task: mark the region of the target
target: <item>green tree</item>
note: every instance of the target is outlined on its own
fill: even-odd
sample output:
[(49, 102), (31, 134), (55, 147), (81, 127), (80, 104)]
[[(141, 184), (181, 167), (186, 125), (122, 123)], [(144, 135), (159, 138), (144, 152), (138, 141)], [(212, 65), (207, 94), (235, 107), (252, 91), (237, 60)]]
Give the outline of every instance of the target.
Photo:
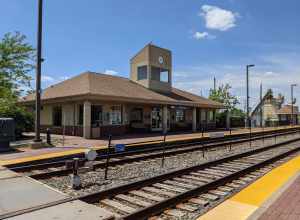
[(217, 122), (219, 126), (225, 126), (226, 122), (226, 118), (228, 111), (230, 114), (233, 127), (236, 123), (236, 125), (242, 124), (244, 120), (245, 114), (242, 110), (238, 109), (237, 106), (239, 103), (238, 98), (230, 92), (231, 88), (230, 84), (225, 84), (224, 86), (223, 84), (216, 89), (217, 90), (211, 89), (210, 88), (209, 99), (216, 101), (217, 101), (223, 104), (225, 109), (224, 110), (217, 113), (216, 116)]
[(30, 88), (30, 82), (31, 78), (29, 74), (34, 68), (33, 62), (35, 49), (31, 45), (26, 42), (26, 37), (18, 32), (14, 33), (7, 33), (0, 41), (0, 117), (10, 117), (14, 118), (17, 124), (17, 129), (16, 130), (18, 134), (24, 130), (30, 128), (33, 124), (33, 119), (32, 115), (23, 108), (17, 104), (18, 99), (22, 94), (26, 90)]
[(236, 105), (240, 103), (239, 102), (236, 96), (232, 95), (230, 92), (231, 86), (228, 84), (223, 85), (223, 83), (217, 90), (211, 89), (210, 88), (209, 99), (220, 102), (221, 103), (224, 105), (225, 109), (227, 109), (231, 111), (236, 108)]

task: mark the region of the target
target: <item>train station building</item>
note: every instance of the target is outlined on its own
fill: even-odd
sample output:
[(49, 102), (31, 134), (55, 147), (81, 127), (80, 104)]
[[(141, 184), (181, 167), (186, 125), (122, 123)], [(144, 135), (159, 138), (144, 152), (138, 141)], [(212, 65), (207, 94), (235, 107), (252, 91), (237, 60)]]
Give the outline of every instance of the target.
[[(172, 55), (170, 50), (164, 49), (151, 44), (148, 44), (130, 60), (130, 79), (121, 77), (92, 72), (86, 72), (45, 89), (42, 93), (41, 122), (41, 127), (44, 132), (46, 128), (51, 128), (53, 133), (80, 136), (87, 138), (100, 138), (109, 134), (118, 135), (129, 133), (157, 132), (178, 131), (193, 131), (214, 129), (216, 125), (215, 112), (224, 106), (219, 103), (208, 99), (182, 90), (177, 89), (172, 86)], [(35, 98), (35, 94), (31, 94), (21, 99), (21, 104), (33, 110)]]

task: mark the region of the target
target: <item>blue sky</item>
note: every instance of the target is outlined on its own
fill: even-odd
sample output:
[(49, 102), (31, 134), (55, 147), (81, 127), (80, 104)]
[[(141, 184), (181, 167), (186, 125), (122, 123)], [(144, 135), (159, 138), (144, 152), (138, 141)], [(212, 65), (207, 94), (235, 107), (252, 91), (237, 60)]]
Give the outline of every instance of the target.
[[(85, 1), (63, 0), (44, 0), (44, 36), (43, 55), (45, 59), (43, 66), (43, 83), (44, 87), (88, 70), (124, 76), (129, 76), (129, 60), (138, 50), (151, 41), (155, 44), (173, 50), (173, 62), (174, 86), (199, 94), (207, 96), (209, 90), (213, 85), (213, 76), (217, 77), (217, 84), (230, 83), (233, 87), (232, 92), (240, 97), (242, 107), (245, 99), (245, 65), (254, 63), (256, 67), (251, 70), (250, 85), (251, 101), (254, 105), (258, 100), (259, 85), (262, 80), (265, 89), (272, 88), (276, 93), (281, 92), (289, 99), (290, 95), (289, 85), (294, 82), (299, 84), (295, 91), (296, 96), (300, 99), (300, 28), (300, 0), (294, 0), (250, 0), (205, 0), (154, 0), (150, 1), (136, 0), (126, 1), (118, 0), (91, 0)], [(27, 36), (30, 43), (36, 44), (36, 32), (37, 0), (1, 0), (0, 38), (7, 32), (19, 31)]]

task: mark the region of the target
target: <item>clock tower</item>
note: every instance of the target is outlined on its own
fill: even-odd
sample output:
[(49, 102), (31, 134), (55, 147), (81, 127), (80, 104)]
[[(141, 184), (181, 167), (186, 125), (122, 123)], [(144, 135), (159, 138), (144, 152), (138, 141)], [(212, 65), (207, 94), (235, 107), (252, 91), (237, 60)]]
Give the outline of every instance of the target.
[(172, 88), (172, 56), (171, 51), (151, 44), (148, 44), (130, 60), (130, 69), (131, 67), (130, 79), (135, 82), (145, 87), (158, 92), (166, 93), (170, 93)]

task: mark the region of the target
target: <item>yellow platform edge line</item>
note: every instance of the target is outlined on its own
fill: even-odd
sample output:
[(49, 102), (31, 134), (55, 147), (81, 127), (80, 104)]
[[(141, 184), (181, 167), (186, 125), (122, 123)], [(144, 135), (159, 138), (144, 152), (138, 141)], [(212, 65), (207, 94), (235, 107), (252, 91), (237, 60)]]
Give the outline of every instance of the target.
[[(15, 159), (1, 160), (0, 161), (0, 165), (4, 166), (9, 165), (16, 164), (33, 161), (44, 159), (48, 159), (58, 157), (69, 156), (74, 154), (83, 153), (86, 148), (81, 148), (79, 147), (78, 149), (66, 150), (66, 151), (50, 153), (46, 153), (38, 155), (24, 157)], [(162, 143), (162, 140), (156, 140), (158, 141), (142, 142), (130, 144), (126, 144), (127, 147), (137, 147), (140, 145), (149, 145), (155, 143)], [(184, 138), (171, 138), (165, 141), (167, 142), (171, 142), (183, 140), (189, 140), (197, 138), (202, 138), (200, 137), (188, 137)], [(264, 131), (280, 130), (283, 130), (291, 128), (290, 125), (289, 127), (286, 127), (270, 128), (271, 129), (265, 128)], [(106, 148), (108, 147), (103, 145), (101, 146), (95, 146), (91, 148), (97, 150)], [(234, 135), (248, 133), (246, 130), (245, 132), (241, 131), (242, 132), (232, 133), (232, 135)], [(263, 131), (261, 130), (257, 131), (253, 131), (253, 133), (259, 133)], [(226, 131), (225, 136), (229, 136), (228, 131), (227, 133)], [(294, 128), (300, 127), (300, 126), (294, 126)], [(204, 137), (208, 137), (207, 133)]]
[(198, 220), (244, 220), (251, 216), (255, 211), (275, 193), (300, 171), (300, 156), (298, 156), (285, 163), (274, 169), (253, 183), (234, 196), (220, 204), (216, 207), (197, 219)]

